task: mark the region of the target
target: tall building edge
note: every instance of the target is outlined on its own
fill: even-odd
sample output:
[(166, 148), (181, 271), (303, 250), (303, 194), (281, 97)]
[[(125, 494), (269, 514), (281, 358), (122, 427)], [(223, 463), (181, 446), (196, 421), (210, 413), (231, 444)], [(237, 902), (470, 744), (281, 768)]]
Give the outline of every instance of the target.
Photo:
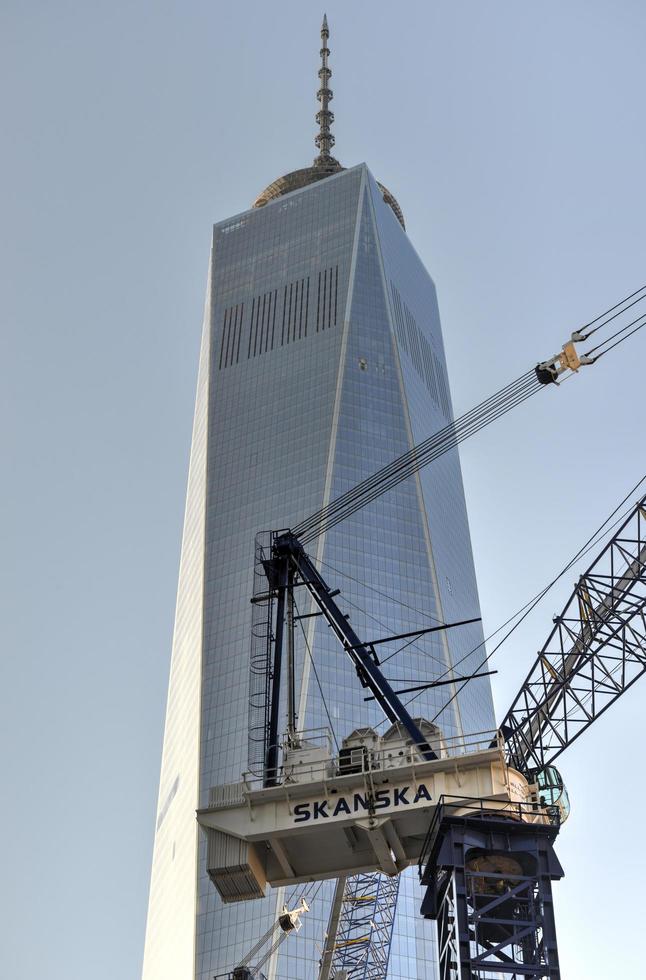
[(186, 977), (191, 980), (195, 974), (198, 831), (194, 817), (199, 797), (199, 758), (203, 607), (206, 491), (206, 453), (208, 426), (208, 398), (211, 331), (211, 290), (213, 251), (211, 247), (203, 319), (179, 568), (178, 585), (161, 764), (142, 975), (142, 980), (175, 980)]

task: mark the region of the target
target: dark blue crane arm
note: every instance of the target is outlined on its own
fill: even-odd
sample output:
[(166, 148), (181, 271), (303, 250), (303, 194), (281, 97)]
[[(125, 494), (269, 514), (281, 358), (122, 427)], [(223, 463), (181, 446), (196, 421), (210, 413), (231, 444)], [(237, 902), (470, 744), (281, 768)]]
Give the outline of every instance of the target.
[[(289, 580), (297, 577), (307, 589), (354, 665), (362, 685), (369, 689), (390, 721), (400, 723), (410, 736), (421, 755), (429, 761), (438, 757), (380, 670), (375, 652), (371, 645), (362, 642), (334, 600), (337, 593), (330, 589), (293, 533), (287, 530), (274, 536), (271, 561), (264, 563), (271, 590), (275, 589), (278, 595), (278, 609), (275, 665), (274, 676), (280, 677), (280, 653), (279, 644), (282, 640), (281, 609), (281, 594), (289, 585)], [(273, 680), (267, 771), (272, 779), (277, 772), (278, 756), (278, 731), (280, 683)]]
[(578, 581), (562, 613), (554, 618), (554, 627), (501, 725), (509, 764), (527, 775), (548, 766), (628, 689), (646, 670), (646, 495), (638, 501), (620, 528)]

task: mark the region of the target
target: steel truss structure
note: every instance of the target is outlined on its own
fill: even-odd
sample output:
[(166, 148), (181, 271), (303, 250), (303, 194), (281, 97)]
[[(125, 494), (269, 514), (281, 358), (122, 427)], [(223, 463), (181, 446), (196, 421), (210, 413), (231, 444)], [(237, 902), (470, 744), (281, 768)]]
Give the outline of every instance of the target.
[(249, 692), (248, 768), (255, 775), (262, 774), (266, 765), (270, 739), (270, 717), (272, 694), (274, 686), (274, 653), (275, 637), (274, 630), (275, 596), (268, 588), (263, 562), (270, 556), (271, 542), (271, 532), (261, 532), (256, 536), (253, 586), (251, 644)]
[[(373, 661), (378, 662), (374, 650), (363, 646), (333, 602), (334, 595), (320, 576), (296, 539), (288, 532), (263, 532), (256, 536), (250, 673), (249, 722), (249, 769), (256, 773), (264, 771), (267, 785), (276, 781), (279, 767), (279, 744), (278, 721), (281, 696), (281, 664), (283, 640), (287, 640), (288, 656), (291, 642), (293, 658), (293, 621), (287, 624), (287, 634), (284, 639), (284, 616), (297, 575), (333, 628), (354, 663), (364, 686), (369, 686), (365, 675), (374, 673)], [(355, 980), (385, 980), (390, 950), (400, 878), (391, 878), (379, 873), (366, 873), (346, 879), (336, 923), (332, 957), (325, 970), (333, 975), (342, 970)], [(436, 757), (378, 671), (375, 693), (391, 722), (403, 716), (413, 730), (414, 740), (428, 756)], [(293, 664), (288, 672), (287, 687), (294, 686)], [(288, 712), (290, 727), (296, 725), (292, 707)], [(294, 704), (294, 692), (288, 689), (288, 701)]]
[(344, 890), (337, 933), (333, 948), (331, 975), (336, 977), (342, 970), (352, 980), (385, 980), (387, 971), (400, 877), (391, 878), (379, 873), (366, 873), (347, 878)]
[(428, 886), (421, 910), (422, 914), (437, 921), (440, 980), (484, 980), (491, 977), (520, 978), (560, 978), (551, 885), (551, 881), (564, 875), (552, 846), (559, 825), (530, 824), (516, 816), (486, 809), (486, 800), (463, 801), (453, 804), (443, 802), (436, 812), (420, 863), (422, 883)]
[(562, 613), (554, 618), (554, 627), (501, 726), (506, 743), (509, 764), (524, 773), (540, 770), (551, 763), (646, 671), (646, 496), (640, 499), (618, 531), (579, 580)]

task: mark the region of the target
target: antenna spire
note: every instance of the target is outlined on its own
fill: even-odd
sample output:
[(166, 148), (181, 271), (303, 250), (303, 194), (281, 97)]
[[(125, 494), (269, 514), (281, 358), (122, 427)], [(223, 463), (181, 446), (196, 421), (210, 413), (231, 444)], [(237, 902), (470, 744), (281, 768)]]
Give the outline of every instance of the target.
[(320, 87), (317, 93), (317, 98), (321, 106), (315, 117), (320, 130), (314, 139), (320, 154), (314, 159), (314, 165), (319, 167), (338, 166), (338, 162), (331, 155), (330, 151), (336, 142), (330, 128), (334, 120), (334, 115), (328, 107), (333, 97), (333, 93), (328, 84), (332, 73), (328, 65), (328, 59), (330, 52), (327, 44), (329, 36), (329, 30), (326, 14), (324, 14), (321, 30), (321, 66), (318, 72)]

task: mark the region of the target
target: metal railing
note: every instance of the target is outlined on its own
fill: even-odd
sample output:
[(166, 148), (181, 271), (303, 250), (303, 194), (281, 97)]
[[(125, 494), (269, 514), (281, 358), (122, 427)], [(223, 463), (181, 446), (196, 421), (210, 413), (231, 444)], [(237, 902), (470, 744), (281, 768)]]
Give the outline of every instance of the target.
[(420, 881), (424, 881), (424, 870), (435, 845), (442, 822), (447, 816), (455, 816), (480, 819), (507, 821), (512, 820), (519, 822), (548, 825), (558, 828), (560, 824), (560, 812), (557, 806), (543, 806), (535, 801), (520, 802), (516, 801), (505, 801), (489, 798), (467, 798), (441, 794), (434, 812), (418, 860), (418, 870)]
[[(299, 733), (300, 747), (296, 749), (285, 741), (282, 745), (282, 764), (268, 774), (257, 769), (243, 771), (242, 778), (248, 788), (258, 789), (267, 776), (276, 777), (279, 784), (287, 784), (308, 781), (314, 782), (351, 774), (419, 765), (425, 762), (420, 746), (413, 743), (406, 737), (380, 738), (367, 736), (363, 741), (357, 740), (342, 748), (340, 756), (333, 756), (331, 750), (332, 740), (328, 728), (319, 728)], [(488, 730), (458, 736), (428, 735), (428, 742), (436, 753), (439, 761), (468, 755), (494, 749), (502, 751), (504, 743), (499, 730)]]
[(226, 973), (215, 975), (212, 980), (267, 980), (266, 975), (258, 970), (240, 967)]

